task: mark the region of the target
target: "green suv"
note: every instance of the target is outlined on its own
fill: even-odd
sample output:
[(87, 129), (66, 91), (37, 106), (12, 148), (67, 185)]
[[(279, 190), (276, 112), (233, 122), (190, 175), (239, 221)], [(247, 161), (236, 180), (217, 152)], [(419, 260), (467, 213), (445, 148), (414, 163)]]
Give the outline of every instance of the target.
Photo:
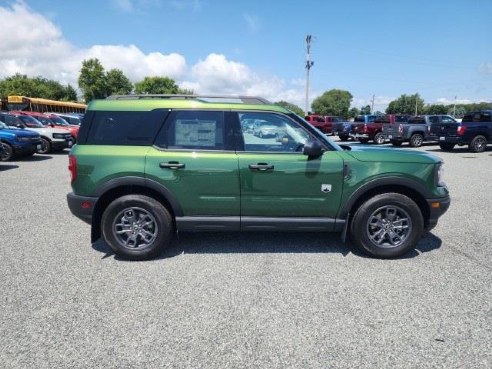
[[(414, 248), (425, 230), (431, 230), (450, 205), (448, 189), (441, 179), (442, 161), (438, 157), (421, 152), (384, 148), (339, 146), (293, 112), (257, 97), (221, 97), (162, 95), (126, 95), (91, 102), (80, 128), (77, 145), (70, 151), (69, 164), (73, 192), (67, 195), (68, 204), (73, 214), (92, 225), (92, 242), (102, 237), (117, 255), (132, 259), (145, 259), (157, 256), (172, 240), (176, 231), (266, 231), (341, 232), (343, 241), (348, 236), (354, 245), (371, 256), (383, 258), (399, 257)], [(244, 126), (268, 126), (269, 134), (259, 136)]]

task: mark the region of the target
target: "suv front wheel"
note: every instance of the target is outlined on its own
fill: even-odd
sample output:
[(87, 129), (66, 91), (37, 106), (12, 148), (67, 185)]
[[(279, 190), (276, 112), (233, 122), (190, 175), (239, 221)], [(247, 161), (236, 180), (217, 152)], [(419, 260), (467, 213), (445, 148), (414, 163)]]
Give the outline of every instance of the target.
[(137, 260), (149, 259), (158, 256), (167, 245), (171, 242), (174, 228), (172, 218), (169, 212), (161, 203), (154, 199), (143, 195), (127, 195), (116, 199), (110, 203), (104, 212), (102, 217), (101, 224), (102, 233), (104, 239), (117, 255), (121, 256), (128, 259)]
[(369, 199), (360, 206), (353, 217), (350, 227), (350, 238), (357, 248), (369, 255), (381, 258), (392, 258), (402, 256), (410, 250), (414, 248), (423, 233), (424, 223), (420, 209), (415, 202), (408, 197), (398, 193), (383, 193), (375, 196)]

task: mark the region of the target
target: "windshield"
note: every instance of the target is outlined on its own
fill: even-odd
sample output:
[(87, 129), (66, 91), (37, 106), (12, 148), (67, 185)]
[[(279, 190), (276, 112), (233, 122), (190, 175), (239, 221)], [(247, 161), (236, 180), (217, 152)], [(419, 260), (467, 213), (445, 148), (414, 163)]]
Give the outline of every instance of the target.
[(21, 115), (17, 117), (29, 128), (43, 128), (44, 126), (36, 119), (30, 116), (23, 116)]
[(65, 120), (62, 118), (58, 116), (52, 116), (48, 119), (50, 119), (58, 125), (61, 125), (66, 126), (70, 124)]
[(51, 119), (46, 117), (39, 116), (35, 118), (44, 125), (46, 126), (47, 125), (51, 125), (53, 123)]

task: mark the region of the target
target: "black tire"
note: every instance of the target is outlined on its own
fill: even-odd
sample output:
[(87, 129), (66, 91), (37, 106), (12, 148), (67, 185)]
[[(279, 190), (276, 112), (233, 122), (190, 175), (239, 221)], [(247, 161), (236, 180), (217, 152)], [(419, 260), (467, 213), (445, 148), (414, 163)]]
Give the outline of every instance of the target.
[(52, 146), (50, 140), (44, 137), (41, 137), (41, 149), (37, 150), (36, 152), (40, 154), (47, 154), (51, 152), (52, 150)]
[(424, 222), (420, 209), (414, 201), (407, 196), (397, 193), (383, 193), (370, 198), (359, 207), (355, 213), (350, 225), (350, 238), (356, 247), (363, 252), (371, 256), (379, 258), (395, 258), (403, 255), (415, 247), (423, 234)]
[(367, 139), (359, 139), (359, 142), (363, 144), (367, 144), (369, 140)]
[(13, 147), (6, 143), (1, 142), (3, 143), (0, 143), (3, 147), (3, 150), (1, 154), (0, 160), (2, 161), (6, 161), (11, 160), (14, 156), (14, 152)]
[(393, 140), (392, 139), (391, 144), (396, 147), (400, 147), (402, 145), (402, 141), (397, 141)]
[(412, 147), (418, 147), (422, 146), (423, 140), (424, 138), (422, 134), (418, 133), (415, 133), (410, 137), (409, 144)]
[(487, 144), (487, 139), (482, 135), (478, 135), (473, 138), (469, 145), (469, 150), (472, 152), (477, 153), (484, 152), (486, 148)]
[(112, 201), (102, 214), (101, 225), (102, 234), (104, 239), (117, 255), (127, 259), (136, 260), (140, 260), (149, 259), (158, 256), (163, 250), (172, 240), (174, 229), (172, 217), (167, 209), (161, 203), (154, 199), (143, 195), (126, 195)]
[(384, 144), (385, 140), (385, 136), (381, 133), (383, 132), (378, 132), (374, 137), (374, 143), (379, 145)]
[(339, 139), (342, 141), (346, 141), (350, 138), (349, 137), (348, 135), (342, 135), (344, 134), (340, 135), (339, 134)]
[(439, 145), (441, 149), (441, 150), (446, 151), (452, 151), (454, 149), (455, 145), (454, 143), (440, 143)]

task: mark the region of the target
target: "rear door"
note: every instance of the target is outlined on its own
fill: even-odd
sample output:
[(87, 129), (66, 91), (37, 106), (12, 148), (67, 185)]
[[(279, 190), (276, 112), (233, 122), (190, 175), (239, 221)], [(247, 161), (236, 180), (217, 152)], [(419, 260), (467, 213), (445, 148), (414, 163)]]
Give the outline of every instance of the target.
[(235, 151), (234, 136), (233, 130), (226, 122), (226, 111), (175, 110), (171, 112), (159, 134), (154, 145), (147, 154), (146, 169), (146, 177), (161, 184), (171, 192), (182, 208), (184, 217), (237, 217), (235, 223), (239, 228), (240, 201), (238, 161)]

